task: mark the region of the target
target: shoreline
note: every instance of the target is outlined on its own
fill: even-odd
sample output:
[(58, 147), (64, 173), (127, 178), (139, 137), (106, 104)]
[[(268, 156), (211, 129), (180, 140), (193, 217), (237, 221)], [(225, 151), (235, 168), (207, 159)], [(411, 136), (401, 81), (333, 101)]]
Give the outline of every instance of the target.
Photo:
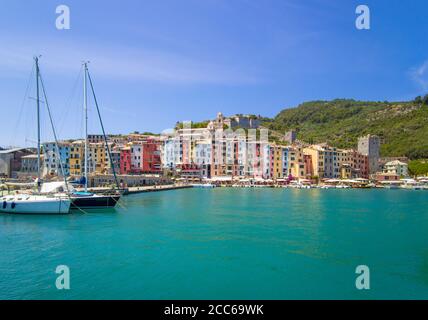
[[(217, 188), (232, 188), (257, 189), (261, 188), (284, 189), (347, 189), (378, 190), (380, 189), (393, 190), (428, 191), (428, 185), (420, 186), (416, 188), (412, 187), (391, 187), (379, 185), (375, 186), (358, 187), (342, 185), (276, 185), (272, 184), (260, 185), (249, 185), (209, 184), (196, 183), (192, 184), (180, 184), (158, 185), (147, 186), (131, 187), (124, 189), (123, 196), (150, 192), (170, 191), (174, 190), (194, 188), (208, 189)], [(111, 188), (105, 187), (95, 187), (91, 188), (88, 188), (88, 191), (96, 193), (104, 193), (112, 190)], [(2, 196), (13, 195), (17, 190), (8, 192), (4, 189), (0, 194)], [(79, 187), (76, 191), (81, 191)]]

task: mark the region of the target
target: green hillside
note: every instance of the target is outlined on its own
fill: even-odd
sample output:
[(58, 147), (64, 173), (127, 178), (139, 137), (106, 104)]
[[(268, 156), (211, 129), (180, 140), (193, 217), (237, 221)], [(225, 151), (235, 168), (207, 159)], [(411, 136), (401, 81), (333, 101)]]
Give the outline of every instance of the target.
[(428, 158), (428, 99), (418, 97), (414, 101), (406, 102), (376, 102), (358, 101), (346, 99), (340, 99), (329, 101), (314, 101), (302, 103), (297, 108), (284, 109), (273, 119), (265, 120), (263, 125), (273, 130), (281, 132), (292, 129), (297, 130), (297, 138), (306, 142), (315, 143), (327, 142), (332, 145), (342, 148), (356, 147), (358, 137), (369, 133), (379, 135), (382, 141), (381, 156), (407, 156), (412, 159)]

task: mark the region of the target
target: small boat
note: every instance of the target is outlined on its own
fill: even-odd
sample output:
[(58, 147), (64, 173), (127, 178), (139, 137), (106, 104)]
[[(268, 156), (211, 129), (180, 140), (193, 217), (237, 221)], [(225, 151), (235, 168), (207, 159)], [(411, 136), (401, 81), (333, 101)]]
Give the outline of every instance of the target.
[[(201, 188), (213, 188), (217, 186), (215, 185), (210, 183), (204, 184), (200, 183), (202, 184), (191, 184), (192, 187)], [(231, 185), (234, 186), (236, 185)]]
[(339, 189), (348, 189), (351, 187), (348, 185), (343, 184), (340, 184), (336, 185), (336, 188)]
[(333, 185), (323, 185), (322, 184), (321, 189), (331, 189), (336, 187)]
[(401, 182), (399, 181), (383, 181), (381, 182), (383, 187), (383, 188), (388, 189), (399, 189), (401, 184)]
[(412, 190), (422, 190), (424, 189), (423, 185), (417, 182), (416, 180), (412, 179), (401, 179), (400, 181), (404, 182), (403, 183), (400, 187), (403, 189)]

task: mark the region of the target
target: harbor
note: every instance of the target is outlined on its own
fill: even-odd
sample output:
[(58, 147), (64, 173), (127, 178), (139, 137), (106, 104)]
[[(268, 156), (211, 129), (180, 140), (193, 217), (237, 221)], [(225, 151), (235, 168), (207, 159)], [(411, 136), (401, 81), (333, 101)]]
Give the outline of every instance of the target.
[[(133, 133), (126, 135), (108, 135), (105, 130), (87, 61), (82, 62), (84, 131), (83, 139), (59, 140), (55, 127), (40, 70), (39, 57), (34, 56), (36, 92), (35, 106), (36, 112), (37, 143), (36, 148), (13, 148), (0, 151), (0, 170), (1, 184), (0, 213), (21, 214), (69, 214), (74, 209), (82, 211), (93, 209), (114, 208), (123, 196), (141, 193), (174, 190), (186, 188), (208, 188), (221, 187), (244, 188), (343, 189), (369, 189), (373, 188), (419, 190), (428, 190), (428, 177), (417, 176), (411, 171), (406, 157), (380, 157), (381, 137), (370, 134), (357, 138), (357, 148), (348, 149), (338, 148), (327, 143), (309, 143), (298, 139), (295, 131), (291, 130), (283, 135), (273, 130), (272, 135), (279, 137), (279, 141), (268, 138), (269, 130), (262, 125), (261, 117), (252, 115), (237, 115), (226, 118), (220, 111), (215, 119), (192, 128), (191, 122), (181, 123), (177, 122), (175, 130), (162, 135)], [(54, 140), (50, 142), (41, 142), (41, 96), (48, 115)], [(93, 101), (102, 134), (88, 134), (88, 104)]]
[[(428, 217), (425, 209), (428, 205), (427, 193), (375, 189), (367, 190), (311, 189), (305, 190), (274, 188), (187, 188), (173, 191), (137, 193), (123, 197), (114, 209), (104, 209), (57, 216), (34, 215), (28, 216), (0, 214), (0, 248), (2, 255), (0, 262), (0, 298), (5, 299), (347, 299), (428, 299), (428, 287), (426, 279)], [(372, 271), (372, 290), (360, 291), (355, 289), (355, 267), (362, 264), (368, 265)], [(69, 266), (71, 274), (71, 290), (57, 290), (55, 286), (55, 267), (64, 264)]]
[[(43, 318), (50, 312), (42, 301), (105, 301), (107, 309), (95, 304), (97, 316), (116, 308), (114, 300), (129, 301), (146, 319), (268, 319), (294, 311), (283, 300), (295, 301), (297, 311), (333, 314), (335, 308), (330, 303), (304, 308), (311, 301), (348, 301), (428, 300), (428, 60), (427, 23), (428, 1), (328, 1), (324, 0), (214, 1), (70, 1), (66, 2), (7, 0), (0, 11), (0, 116), (0, 301), (38, 301), (28, 310), (34, 318), (40, 306)], [(8, 302), (16, 316), (25, 309)]]

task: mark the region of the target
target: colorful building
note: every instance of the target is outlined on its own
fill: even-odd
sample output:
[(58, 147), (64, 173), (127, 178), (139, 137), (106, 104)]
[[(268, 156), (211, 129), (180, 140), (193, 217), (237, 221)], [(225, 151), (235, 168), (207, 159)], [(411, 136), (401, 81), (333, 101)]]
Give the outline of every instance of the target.
[(312, 156), (308, 154), (304, 154), (305, 173), (305, 174), (307, 178), (309, 178), (314, 177), (313, 166), (312, 160)]
[(44, 157), (43, 175), (58, 176), (62, 176), (61, 165), (65, 176), (70, 175), (70, 152), (71, 144), (68, 142), (58, 142), (58, 150), (55, 142), (47, 142), (42, 144), (43, 155)]
[(143, 142), (142, 147), (142, 173), (160, 173), (162, 164), (161, 163), (161, 142), (156, 139), (148, 139), (147, 141)]
[(399, 160), (395, 160), (393, 161), (387, 162), (384, 166), (384, 171), (385, 173), (394, 174), (401, 177), (408, 177), (408, 164), (400, 161)]
[(271, 167), (272, 169), (271, 174), (271, 178), (276, 179), (284, 178), (283, 177), (283, 147), (281, 146), (274, 145), (270, 147), (271, 159)]
[(120, 173), (124, 175), (125, 174), (130, 174), (131, 172), (131, 149), (128, 145), (128, 147), (125, 147), (120, 150)]
[(297, 145), (296, 145), (289, 147), (288, 156), (288, 176), (290, 176), (294, 178), (306, 178), (306, 171), (305, 165), (304, 150), (301, 146)]
[(106, 173), (107, 166), (107, 162), (106, 159), (108, 159), (107, 151), (105, 147), (105, 144), (101, 142), (97, 142), (99, 143), (89, 143), (88, 146), (88, 174), (96, 173), (100, 174), (101, 173)]
[(83, 176), (84, 172), (83, 173), (84, 167), (84, 140), (79, 140), (72, 142), (70, 145), (70, 156), (69, 160), (70, 168), (70, 175), (73, 176), (79, 177)]
[(310, 170), (313, 174), (321, 179), (330, 178), (338, 178), (340, 174), (339, 164), (337, 152), (336, 148), (328, 146), (327, 144), (322, 144), (318, 145), (312, 145), (303, 149), (304, 154), (310, 156), (312, 161), (311, 160), (312, 167)]
[(357, 151), (353, 149), (347, 150), (338, 150), (337, 153), (340, 171), (340, 177), (348, 179), (355, 178), (369, 178), (369, 171), (368, 156), (364, 155)]

